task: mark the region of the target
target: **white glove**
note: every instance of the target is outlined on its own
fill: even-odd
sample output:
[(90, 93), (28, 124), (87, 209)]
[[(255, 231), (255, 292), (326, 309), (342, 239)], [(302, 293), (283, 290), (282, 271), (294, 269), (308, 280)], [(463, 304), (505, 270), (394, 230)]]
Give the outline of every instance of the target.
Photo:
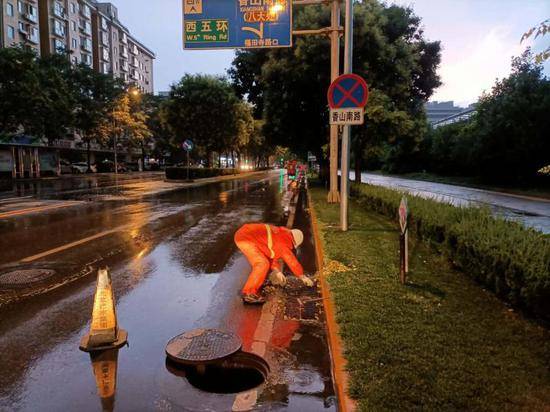
[(272, 285), (284, 287), (286, 285), (287, 281), (287, 280), (284, 274), (277, 270), (275, 270), (270, 273), (269, 279)]
[(314, 281), (308, 277), (304, 275), (305, 276), (300, 277), (301, 280), (306, 287), (313, 287), (314, 285)]

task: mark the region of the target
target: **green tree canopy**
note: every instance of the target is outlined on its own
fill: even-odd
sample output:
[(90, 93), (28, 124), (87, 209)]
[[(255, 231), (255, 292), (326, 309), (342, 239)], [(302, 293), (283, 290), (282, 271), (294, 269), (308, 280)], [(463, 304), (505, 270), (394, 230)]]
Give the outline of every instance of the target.
[[(396, 164), (418, 147), (418, 138), (425, 126), (423, 104), (440, 84), (436, 71), (440, 61), (440, 43), (425, 40), (420, 25), (420, 20), (411, 9), (397, 6), (386, 6), (375, 0), (355, 2), (354, 57), (354, 72), (364, 77), (368, 82), (374, 95), (379, 97), (369, 104), (381, 104), (372, 113), (389, 110), (394, 114), (387, 113), (383, 122), (372, 122), (367, 112), (367, 128), (354, 128), (354, 133), (359, 140), (355, 147), (360, 154), (368, 138), (385, 141), (392, 148), (391, 159)], [(328, 136), (328, 113), (326, 93), (330, 80), (330, 42), (327, 38), (318, 36), (296, 37), (295, 47), (288, 49), (242, 51), (238, 52), (229, 73), (238, 96), (247, 98), (254, 106), (256, 116), (261, 116), (265, 121), (264, 133), (268, 142), (290, 147), (294, 151), (303, 156), (309, 151), (315, 152), (320, 158)], [(296, 28), (321, 28), (330, 26), (330, 9), (324, 5), (303, 7), (297, 6), (294, 19)], [(391, 122), (391, 130), (403, 132), (398, 139), (388, 140), (385, 135)]]

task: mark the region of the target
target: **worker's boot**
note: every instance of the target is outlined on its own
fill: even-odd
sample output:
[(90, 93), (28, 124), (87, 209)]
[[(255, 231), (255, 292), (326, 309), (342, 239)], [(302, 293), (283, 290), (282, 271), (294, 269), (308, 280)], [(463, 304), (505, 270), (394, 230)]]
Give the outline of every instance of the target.
[(264, 297), (258, 294), (244, 294), (242, 298), (245, 304), (258, 305), (264, 304), (266, 300), (265, 299)]

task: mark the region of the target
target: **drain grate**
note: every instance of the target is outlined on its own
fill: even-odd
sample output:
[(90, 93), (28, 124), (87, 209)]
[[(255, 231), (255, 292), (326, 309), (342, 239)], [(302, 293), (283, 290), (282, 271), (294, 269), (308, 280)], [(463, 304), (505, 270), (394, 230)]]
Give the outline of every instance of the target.
[(177, 336), (168, 342), (166, 349), (167, 356), (175, 362), (187, 364), (194, 364), (217, 361), (233, 354), (240, 350), (242, 346), (242, 341), (237, 335), (227, 332), (211, 329), (196, 329)]
[(23, 270), (17, 270), (4, 273), (0, 275), (0, 287), (21, 287), (30, 284), (42, 281), (51, 277), (56, 273), (54, 270), (48, 269), (27, 269)]

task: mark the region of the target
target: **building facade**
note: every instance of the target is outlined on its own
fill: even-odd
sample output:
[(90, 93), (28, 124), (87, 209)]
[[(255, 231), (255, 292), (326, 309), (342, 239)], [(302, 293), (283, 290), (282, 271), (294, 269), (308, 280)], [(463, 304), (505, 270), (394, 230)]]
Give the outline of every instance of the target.
[(0, 3), (2, 6), (0, 13), (0, 47), (10, 47), (21, 44), (24, 44), (32, 48), (38, 53), (40, 53), (40, 42), (39, 21), (38, 0), (2, 0)]
[(153, 62), (156, 55), (132, 35), (128, 29), (120, 21), (117, 8), (111, 3), (88, 0), (0, 0), (1, 7), (0, 22), (0, 47), (9, 47), (24, 44), (33, 48), (39, 54), (44, 56), (53, 53), (68, 53), (73, 64), (84, 63), (99, 72), (123, 79), (126, 84), (137, 87), (144, 93), (153, 93)]
[(461, 107), (455, 106), (453, 101), (449, 101), (443, 102), (433, 101), (435, 102), (428, 102), (425, 107), (428, 121), (430, 124), (434, 124), (442, 120), (452, 116), (460, 113), (466, 109)]

